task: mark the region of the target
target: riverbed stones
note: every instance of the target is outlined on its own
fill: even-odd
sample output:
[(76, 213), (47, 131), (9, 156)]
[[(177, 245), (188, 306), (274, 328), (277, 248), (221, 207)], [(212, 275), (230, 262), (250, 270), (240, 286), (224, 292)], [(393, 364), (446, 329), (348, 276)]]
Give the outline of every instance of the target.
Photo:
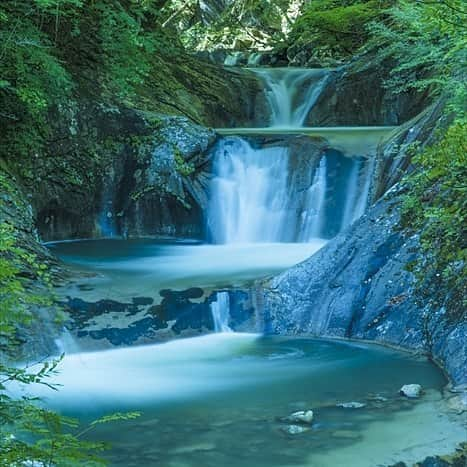
[(423, 392), (422, 387), (421, 385), (417, 384), (406, 384), (408, 385), (403, 385), (399, 391), (400, 394), (406, 397), (411, 398), (419, 398)]
[(216, 446), (214, 443), (210, 442), (201, 442), (196, 444), (186, 446), (182, 446), (175, 449), (170, 452), (173, 454), (179, 455), (186, 454), (190, 454), (196, 452), (202, 452), (215, 450)]
[(446, 402), (448, 409), (452, 412), (454, 412), (460, 414), (466, 412), (467, 412), (467, 392), (464, 392), (466, 393), (455, 395), (453, 396), (448, 398)]
[(288, 425), (281, 427), (281, 430), (285, 433), (291, 435), (296, 435), (304, 433), (310, 430), (310, 427), (304, 426), (306, 425), (302, 425), (290, 424), (292, 425)]
[(302, 411), (297, 411), (282, 419), (282, 421), (294, 424), (311, 424), (313, 420), (314, 415), (312, 410), (300, 410)]
[(366, 407), (366, 404), (364, 403), (353, 401), (349, 402), (341, 403), (336, 404), (336, 406), (341, 408), (348, 409), (358, 409)]

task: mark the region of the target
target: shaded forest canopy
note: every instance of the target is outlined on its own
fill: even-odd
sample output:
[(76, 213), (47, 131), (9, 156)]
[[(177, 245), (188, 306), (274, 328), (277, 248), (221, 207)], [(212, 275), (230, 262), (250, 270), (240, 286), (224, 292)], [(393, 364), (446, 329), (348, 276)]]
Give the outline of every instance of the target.
[[(14, 176), (19, 186), (40, 184), (40, 177), (59, 170), (64, 183), (79, 186), (93, 183), (92, 174), (105, 165), (103, 146), (110, 149), (113, 142), (90, 133), (78, 151), (62, 152), (59, 145), (53, 144), (58, 124), (68, 125), (71, 141), (77, 141), (76, 116), (83, 109), (83, 101), (95, 114), (99, 109), (108, 114), (127, 108), (156, 113), (154, 123), (157, 127), (157, 114), (178, 113), (201, 121), (203, 113), (186, 93), (190, 86), (214, 100), (221, 99), (204, 75), (205, 70), (212, 70), (212, 79), (220, 79), (212, 64), (200, 62), (195, 54), (201, 51), (225, 50), (249, 52), (270, 51), (289, 60), (301, 53), (309, 63), (341, 64), (351, 60), (391, 61), (392, 67), (385, 84), (395, 93), (421, 89), (446, 101), (446, 130), (433, 147), (421, 151), (414, 144), (414, 170), (405, 180), (404, 226), (420, 234), (425, 257), (412, 266), (418, 276), (434, 278), (428, 290), (423, 280), (420, 292), (426, 303), (443, 304), (445, 297), (430, 293), (435, 282), (437, 291), (450, 291), (448, 305), (453, 316), (459, 316), (466, 304), (467, 218), (465, 115), (466, 89), (466, 6), (463, 0), (418, 1), (396, 0), (218, 0), (214, 1), (190, 0), (2, 0), (0, 7), (0, 171), (0, 186), (3, 197), (15, 200)], [(46, 465), (102, 465), (93, 455), (104, 447), (82, 442), (75, 422), (34, 406), (30, 400), (13, 401), (3, 392), (6, 381), (46, 381), (47, 373), (55, 370), (55, 365), (42, 367), (31, 377), (2, 361), (0, 368), (0, 454), (5, 465), (21, 465), (29, 459), (38, 459)], [(15, 327), (34, 318), (28, 312), (30, 304), (49, 303), (53, 298), (46, 292), (49, 281), (47, 267), (18, 243), (16, 227), (0, 220), (0, 340), (2, 353), (14, 353), (17, 343)], [(40, 280), (44, 287), (38, 292), (30, 287), (31, 280)], [(12, 432), (32, 435), (21, 440), (11, 437)], [(113, 420), (121, 420), (136, 414), (117, 414)]]

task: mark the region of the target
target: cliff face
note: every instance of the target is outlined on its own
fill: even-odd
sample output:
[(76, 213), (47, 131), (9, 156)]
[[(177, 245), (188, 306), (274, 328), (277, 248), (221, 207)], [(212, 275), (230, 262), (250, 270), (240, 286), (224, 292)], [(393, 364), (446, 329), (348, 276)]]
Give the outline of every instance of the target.
[[(207, 180), (204, 169), (207, 163), (206, 152), (216, 139), (214, 132), (191, 122), (183, 117), (166, 117), (145, 112), (127, 111), (126, 116), (119, 114), (117, 120), (108, 118), (103, 125), (101, 138), (110, 140), (108, 146), (103, 146), (99, 161), (99, 166), (89, 173), (89, 179), (77, 187), (53, 183), (40, 189), (39, 195), (33, 196), (33, 204), (39, 231), (44, 240), (91, 237), (163, 235), (202, 237), (203, 219), (202, 208), (206, 203), (204, 199)], [(80, 165), (79, 171), (85, 174), (85, 165)], [(76, 164), (81, 164), (78, 158)]]

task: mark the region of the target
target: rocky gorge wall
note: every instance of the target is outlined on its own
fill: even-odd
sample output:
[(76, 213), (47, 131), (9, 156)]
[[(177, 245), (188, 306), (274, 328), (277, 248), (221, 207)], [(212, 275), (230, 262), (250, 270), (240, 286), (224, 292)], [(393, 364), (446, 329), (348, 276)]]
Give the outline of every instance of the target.
[[(412, 170), (411, 161), (413, 144), (423, 147), (433, 141), (437, 131), (448, 124), (449, 120), (443, 112), (444, 104), (441, 100), (424, 109), (419, 114), (396, 129), (378, 148), (367, 213), (310, 258), (277, 276), (258, 283), (249, 290), (249, 305), (254, 307), (259, 328), (266, 333), (361, 339), (390, 345), (428, 355), (442, 367), (455, 385), (461, 386), (467, 384), (467, 312), (455, 316), (448, 314), (444, 305), (430, 306), (417, 294), (417, 280), (411, 266), (425, 254), (420, 247), (420, 233), (406, 228), (401, 220), (401, 209), (405, 191), (403, 176)], [(436, 278), (425, 276), (423, 288), (436, 287)], [(441, 295), (449, 297), (449, 289)]]
[[(190, 116), (169, 118), (165, 114), (84, 101), (73, 106), (54, 124), (55, 139), (50, 143), (50, 153), (58, 156), (37, 159), (30, 169), (36, 176), (33, 180), (23, 179), (24, 188), (30, 198), (38, 230), (43, 240), (54, 240), (119, 235), (124, 236), (169, 235), (198, 238), (204, 238), (203, 212), (206, 206), (207, 187), (209, 182), (209, 149), (218, 137), (204, 126), (250, 126), (266, 112), (265, 96), (260, 83), (251, 73), (233, 69), (224, 69), (200, 62), (199, 67), (206, 67), (207, 76), (212, 75), (213, 90), (205, 90), (203, 82), (195, 91), (191, 107), (184, 93), (177, 92), (173, 109)], [(306, 121), (311, 125), (372, 125), (395, 124), (414, 113), (421, 105), (421, 97), (390, 99), (381, 84), (384, 72), (371, 67), (357, 72), (348, 65), (331, 72), (330, 80)], [(166, 104), (155, 102), (155, 107), (162, 106), (164, 113), (169, 110)], [(197, 67), (192, 72), (199, 81)]]
[[(51, 118), (52, 138), (45, 154), (40, 154), (21, 170), (7, 163), (12, 171), (16, 171), (18, 180), (30, 200), (36, 225), (43, 241), (77, 238), (88, 238), (113, 235), (172, 235), (200, 237), (202, 233), (200, 189), (198, 184), (204, 184), (202, 170), (206, 162), (203, 155), (216, 138), (213, 132), (204, 127), (211, 125), (230, 125), (249, 121), (257, 92), (257, 82), (248, 76), (200, 62), (190, 71), (192, 81), (188, 82), (190, 75), (181, 76), (177, 92), (171, 96), (172, 104), (160, 101), (160, 96), (154, 96), (153, 110), (149, 111), (105, 102), (91, 101), (84, 96)], [(198, 87), (188, 95), (187, 87), (197, 83)], [(204, 82), (199, 76), (201, 68), (205, 68)]]

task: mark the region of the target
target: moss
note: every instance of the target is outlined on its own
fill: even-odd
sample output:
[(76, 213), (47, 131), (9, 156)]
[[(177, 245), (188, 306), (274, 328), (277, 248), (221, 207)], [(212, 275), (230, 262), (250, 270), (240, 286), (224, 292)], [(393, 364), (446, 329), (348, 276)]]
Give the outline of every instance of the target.
[(335, 0), (315, 0), (306, 7), (304, 12), (295, 23), (290, 36), (290, 42), (296, 47), (311, 47), (315, 56), (323, 58), (329, 56), (336, 58), (349, 57), (365, 44), (369, 37), (368, 25), (382, 15), (384, 11), (394, 1), (358, 0), (339, 1)]
[(189, 162), (185, 161), (184, 157), (178, 147), (174, 146), (174, 156), (175, 170), (181, 175), (185, 177), (189, 176), (195, 172), (195, 168), (193, 164)]

